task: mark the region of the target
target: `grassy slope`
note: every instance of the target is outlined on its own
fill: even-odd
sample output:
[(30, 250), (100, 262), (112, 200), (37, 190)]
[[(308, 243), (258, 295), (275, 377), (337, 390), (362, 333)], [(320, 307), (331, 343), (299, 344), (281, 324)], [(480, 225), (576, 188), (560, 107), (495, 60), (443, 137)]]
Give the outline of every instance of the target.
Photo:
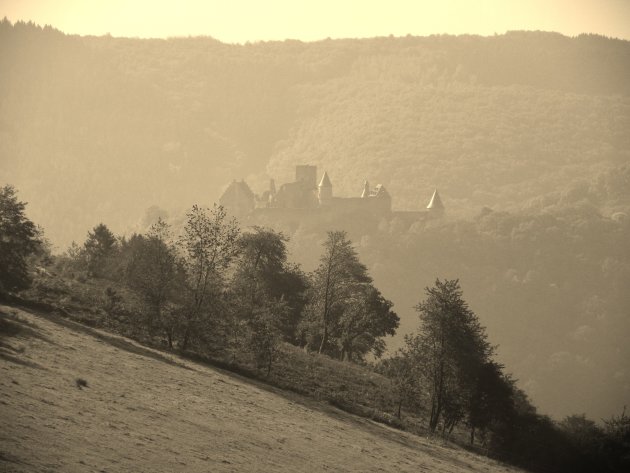
[[(0, 471), (115, 471), (119, 472), (166, 471), (420, 471), (517, 471), (455, 447), (443, 445), (392, 429), (345, 413), (327, 405), (249, 381), (237, 376), (139, 346), (134, 342), (51, 316), (0, 306), (0, 417), (4, 427), (0, 432)], [(84, 378), (89, 386), (80, 390), (76, 385), (76, 378)]]

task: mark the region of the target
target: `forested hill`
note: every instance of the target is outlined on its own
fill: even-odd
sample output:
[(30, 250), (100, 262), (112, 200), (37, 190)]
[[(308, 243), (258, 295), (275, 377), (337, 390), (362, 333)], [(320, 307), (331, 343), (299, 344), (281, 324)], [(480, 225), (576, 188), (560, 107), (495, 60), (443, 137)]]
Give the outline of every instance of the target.
[(211, 204), (232, 178), (246, 177), (256, 192), (273, 176), (281, 182), (291, 179), (295, 163), (311, 163), (330, 170), (335, 194), (348, 195), (360, 193), (363, 178), (382, 183), (392, 192), (395, 208), (414, 209), (424, 205), (433, 187), (439, 187), (452, 214), (478, 213), (482, 205), (505, 211), (540, 205), (551, 191), (559, 193), (604, 180), (608, 183), (593, 203), (605, 214), (628, 209), (628, 197), (623, 182), (614, 182), (619, 167), (630, 161), (630, 42), (589, 35), (570, 38), (555, 33), (515, 32), (492, 37), (448, 36), (331, 40), (309, 43), (293, 41), (230, 45), (206, 37), (160, 40), (67, 36), (52, 28), (4, 21), (0, 26), (0, 181), (16, 185), (29, 205), (29, 215), (46, 229), (47, 236), (62, 250), (72, 240), (82, 241), (88, 229), (101, 220), (121, 232), (133, 226), (151, 204), (172, 210), (195, 203)]

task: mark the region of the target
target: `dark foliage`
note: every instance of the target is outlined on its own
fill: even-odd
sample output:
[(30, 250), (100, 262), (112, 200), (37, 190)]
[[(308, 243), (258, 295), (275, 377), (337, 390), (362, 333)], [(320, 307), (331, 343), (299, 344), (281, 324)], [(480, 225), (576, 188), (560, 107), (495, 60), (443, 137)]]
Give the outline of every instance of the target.
[(6, 291), (14, 291), (27, 288), (31, 282), (28, 261), (30, 256), (42, 251), (42, 244), (41, 233), (32, 221), (25, 216), (25, 208), (26, 204), (18, 200), (15, 189), (8, 185), (0, 188), (0, 293)]

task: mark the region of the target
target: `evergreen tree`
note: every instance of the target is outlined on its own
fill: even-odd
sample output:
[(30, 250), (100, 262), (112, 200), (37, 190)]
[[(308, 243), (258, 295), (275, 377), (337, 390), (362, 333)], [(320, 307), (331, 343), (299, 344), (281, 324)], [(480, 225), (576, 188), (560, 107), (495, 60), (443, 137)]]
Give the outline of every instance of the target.
[(31, 280), (28, 269), (28, 257), (39, 251), (42, 247), (41, 231), (25, 215), (25, 203), (18, 200), (15, 189), (9, 185), (0, 188), (0, 291), (13, 291), (27, 288), (30, 284)]
[(113, 256), (117, 247), (117, 242), (114, 235), (105, 224), (101, 223), (94, 227), (92, 231), (88, 232), (88, 237), (84, 244), (84, 253), (86, 261), (88, 276), (103, 277), (109, 274), (107, 266), (109, 262), (110, 257)]

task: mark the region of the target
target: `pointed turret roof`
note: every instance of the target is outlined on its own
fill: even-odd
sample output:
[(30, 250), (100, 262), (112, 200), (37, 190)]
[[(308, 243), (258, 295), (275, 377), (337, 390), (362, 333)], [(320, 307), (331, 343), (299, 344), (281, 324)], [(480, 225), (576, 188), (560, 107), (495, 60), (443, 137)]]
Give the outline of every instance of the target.
[(428, 205), (427, 204), (427, 209), (436, 210), (444, 210), (444, 206), (438, 193), (437, 189), (435, 189), (433, 194)]
[(370, 190), (369, 183), (366, 179), (364, 182), (364, 188), (361, 197), (364, 198), (368, 197), (369, 195)]
[(319, 184), (319, 187), (332, 187), (331, 181), (330, 180), (326, 171), (325, 171), (321, 180)]

